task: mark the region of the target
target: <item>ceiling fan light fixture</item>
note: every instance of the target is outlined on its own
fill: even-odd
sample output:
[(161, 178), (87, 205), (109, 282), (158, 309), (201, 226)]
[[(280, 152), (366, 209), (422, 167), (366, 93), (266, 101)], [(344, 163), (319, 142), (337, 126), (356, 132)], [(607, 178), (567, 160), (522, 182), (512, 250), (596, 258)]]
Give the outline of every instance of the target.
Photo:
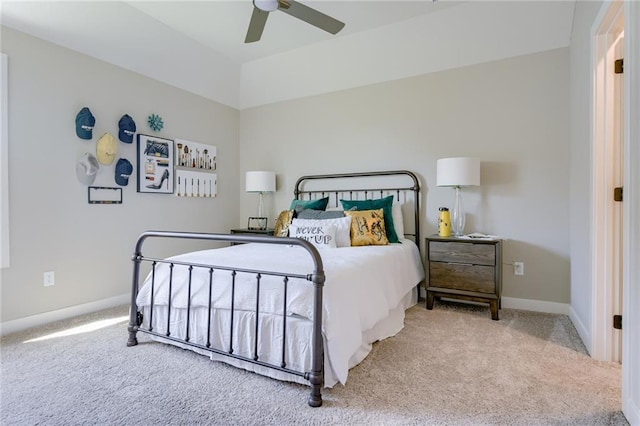
[(263, 11), (268, 12), (272, 12), (278, 9), (278, 0), (253, 0), (253, 3), (255, 7)]

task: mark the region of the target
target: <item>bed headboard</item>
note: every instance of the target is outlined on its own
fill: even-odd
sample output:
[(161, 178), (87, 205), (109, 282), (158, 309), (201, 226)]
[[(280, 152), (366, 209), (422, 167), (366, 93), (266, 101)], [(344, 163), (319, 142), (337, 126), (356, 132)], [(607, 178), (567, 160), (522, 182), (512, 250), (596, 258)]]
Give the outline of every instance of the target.
[[(329, 207), (340, 207), (339, 199), (356, 200), (362, 200), (378, 198), (394, 195), (394, 201), (401, 203), (405, 225), (413, 222), (413, 233), (408, 227), (404, 235), (413, 237), (416, 244), (420, 249), (420, 184), (416, 175), (412, 172), (404, 170), (388, 171), (328, 174), (303, 176), (297, 180), (294, 190), (294, 198), (299, 199), (312, 199), (329, 197)], [(412, 221), (406, 220), (412, 215)]]

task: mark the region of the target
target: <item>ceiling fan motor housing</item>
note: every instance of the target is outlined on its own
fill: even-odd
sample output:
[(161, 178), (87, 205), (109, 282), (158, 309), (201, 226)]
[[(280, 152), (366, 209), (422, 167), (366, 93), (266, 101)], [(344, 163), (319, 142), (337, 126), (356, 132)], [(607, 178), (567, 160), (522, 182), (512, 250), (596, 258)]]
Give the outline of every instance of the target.
[(254, 5), (259, 9), (266, 12), (272, 12), (278, 9), (278, 0), (253, 0)]

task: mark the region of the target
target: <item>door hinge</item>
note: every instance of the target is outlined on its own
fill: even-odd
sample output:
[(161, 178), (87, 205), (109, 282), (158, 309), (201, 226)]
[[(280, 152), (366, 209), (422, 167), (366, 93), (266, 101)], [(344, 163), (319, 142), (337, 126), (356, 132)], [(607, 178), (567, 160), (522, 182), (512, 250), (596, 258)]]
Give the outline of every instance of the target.
[(622, 74), (623, 72), (623, 59), (616, 59), (614, 63), (614, 72), (617, 74)]
[(623, 201), (623, 187), (615, 187), (614, 190), (614, 201), (618, 201), (619, 202)]
[(622, 315), (614, 315), (613, 318), (613, 328), (616, 329), (621, 330), (622, 328)]

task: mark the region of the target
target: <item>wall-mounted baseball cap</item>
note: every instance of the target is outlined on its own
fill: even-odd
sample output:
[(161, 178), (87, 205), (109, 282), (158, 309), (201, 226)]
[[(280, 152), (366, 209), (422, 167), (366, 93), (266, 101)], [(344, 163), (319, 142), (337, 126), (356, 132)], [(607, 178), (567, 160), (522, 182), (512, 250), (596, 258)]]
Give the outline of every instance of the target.
[(121, 117), (118, 124), (119, 126), (119, 134), (118, 134), (120, 141), (130, 144), (133, 140), (134, 135), (136, 131), (136, 125), (133, 119), (127, 114), (126, 114)]
[(76, 124), (76, 133), (79, 138), (84, 139), (92, 139), (92, 131), (95, 125), (95, 118), (88, 107), (83, 107), (77, 115), (75, 120)]
[(85, 153), (78, 161), (76, 164), (76, 171), (77, 177), (80, 182), (85, 185), (92, 185), (95, 179), (97, 173), (99, 169), (99, 165), (96, 157), (89, 153)]
[(96, 151), (97, 155), (96, 154), (97, 159), (100, 164), (109, 165), (113, 163), (118, 150), (118, 145), (116, 139), (112, 137), (109, 133), (106, 133), (102, 136), (101, 136), (97, 143)]
[(117, 163), (115, 169), (115, 181), (118, 185), (123, 186), (127, 186), (130, 177), (133, 171), (133, 167), (131, 163), (126, 159), (120, 158)]

